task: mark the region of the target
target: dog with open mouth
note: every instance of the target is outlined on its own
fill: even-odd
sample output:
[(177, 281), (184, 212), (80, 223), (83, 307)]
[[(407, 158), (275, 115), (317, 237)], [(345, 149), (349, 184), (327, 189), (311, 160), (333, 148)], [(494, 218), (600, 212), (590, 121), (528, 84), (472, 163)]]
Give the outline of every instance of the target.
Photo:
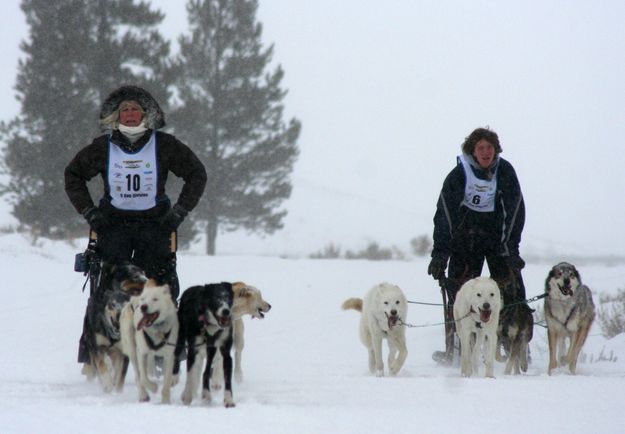
[(140, 402), (145, 402), (150, 400), (149, 392), (156, 393), (158, 388), (157, 383), (149, 378), (150, 365), (157, 356), (163, 358), (163, 382), (161, 394), (162, 403), (171, 404), (171, 389), (174, 383), (173, 369), (174, 365), (174, 350), (178, 338), (179, 326), (176, 307), (172, 299), (168, 285), (159, 285), (151, 279), (145, 286), (140, 295), (133, 297), (129, 303), (123, 309), (120, 323), (122, 347), (124, 352), (129, 358), (135, 373)]
[(484, 356), (485, 370), (485, 376), (494, 378), (494, 363), (498, 342), (497, 331), (502, 303), (499, 287), (493, 279), (486, 277), (478, 277), (465, 282), (456, 295), (453, 309), (454, 319), (461, 347), (461, 375), (468, 377), (478, 373), (480, 355)]
[(174, 373), (178, 376), (180, 361), (186, 348), (186, 363), (187, 371), (185, 387), (181, 397), (184, 405), (190, 405), (196, 395), (203, 368), (203, 363), (206, 359), (206, 372), (202, 379), (202, 399), (206, 402), (211, 402), (210, 371), (216, 352), (219, 351), (223, 361), (224, 391), (224, 404), (226, 408), (235, 406), (232, 391), (232, 361), (231, 350), (233, 343), (233, 307), (234, 299), (233, 284), (226, 282), (194, 286), (184, 291), (181, 297), (178, 313), (180, 327), (180, 331), (175, 351), (175, 364)]
[(582, 284), (580, 274), (574, 265), (566, 262), (562, 262), (552, 267), (548, 274), (545, 284), (545, 291), (549, 296), (545, 298), (544, 307), (545, 317), (548, 332), (549, 358), (548, 374), (552, 375), (557, 366), (568, 365), (571, 374), (576, 374), (577, 360), (595, 318), (595, 308), (591, 291), (586, 285)]
[[(263, 299), (262, 293), (258, 288), (240, 281), (232, 283), (234, 297), (232, 313), (233, 317), (233, 339), (234, 361), (234, 378), (237, 383), (241, 383), (243, 379), (242, 367), (241, 362), (244, 345), (244, 329), (243, 316), (249, 315), (253, 319), (264, 319), (266, 313), (271, 309), (271, 305), (267, 301)], [(213, 390), (218, 390), (222, 388), (223, 372), (223, 363), (220, 352), (217, 352), (211, 367), (211, 386)], [(203, 375), (209, 375), (208, 372)]]
[(390, 375), (396, 375), (402, 367), (407, 356), (407, 351), (405, 335), (405, 324), (407, 313), (407, 302), (403, 291), (397, 286), (385, 282), (371, 288), (366, 294), (364, 299), (356, 298), (347, 299), (342, 305), (343, 310), (352, 309), (361, 312), (359, 331), (361, 341), (368, 351), (368, 363), (370, 372), (379, 377), (384, 376), (384, 366), (382, 354), (382, 341), (386, 339), (388, 344), (388, 367)]

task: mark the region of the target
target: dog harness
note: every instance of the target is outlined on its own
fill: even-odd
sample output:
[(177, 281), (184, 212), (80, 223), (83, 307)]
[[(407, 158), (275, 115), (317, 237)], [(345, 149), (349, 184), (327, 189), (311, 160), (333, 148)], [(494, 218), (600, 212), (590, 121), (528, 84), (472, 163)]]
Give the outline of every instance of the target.
[(167, 344), (168, 339), (171, 332), (171, 330), (170, 330), (165, 334), (163, 339), (159, 344), (155, 344), (153, 340), (150, 337), (144, 330), (143, 333), (147, 345), (152, 351), (156, 351), (160, 349)]
[(116, 208), (122, 210), (146, 210), (154, 207), (156, 203), (157, 177), (156, 136), (154, 132), (147, 143), (135, 153), (127, 153), (120, 147), (114, 144), (109, 139), (109, 158), (107, 172), (107, 180), (111, 198), (111, 204)]
[(469, 163), (463, 154), (457, 157), (458, 162), (463, 165), (464, 170), (466, 177), (464, 198), (462, 204), (473, 211), (482, 212), (493, 212), (495, 209), (495, 197), (497, 189), (497, 181), (496, 174), (489, 180), (479, 179), (474, 173)]

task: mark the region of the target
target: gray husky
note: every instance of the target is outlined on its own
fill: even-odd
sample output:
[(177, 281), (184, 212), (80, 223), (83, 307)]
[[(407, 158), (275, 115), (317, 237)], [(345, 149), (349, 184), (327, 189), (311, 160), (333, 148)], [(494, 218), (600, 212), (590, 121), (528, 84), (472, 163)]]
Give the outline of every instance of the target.
[[(591, 291), (587, 286), (582, 284), (580, 274), (572, 263), (562, 262), (553, 267), (546, 278), (545, 289), (548, 296), (545, 300), (545, 316), (548, 332), (549, 356), (548, 374), (551, 375), (558, 365), (568, 365), (570, 372), (575, 375), (578, 356), (587, 337), (595, 317), (595, 308), (592, 297)], [(565, 341), (567, 337), (569, 341), (568, 350)]]

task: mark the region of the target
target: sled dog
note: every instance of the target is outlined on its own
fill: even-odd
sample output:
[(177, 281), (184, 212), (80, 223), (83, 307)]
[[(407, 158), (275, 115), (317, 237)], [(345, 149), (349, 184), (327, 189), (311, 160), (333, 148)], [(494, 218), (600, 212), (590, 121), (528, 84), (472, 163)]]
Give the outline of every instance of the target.
[(494, 378), (494, 363), (497, 346), (497, 331), (501, 306), (501, 297), (499, 288), (493, 279), (486, 277), (478, 277), (465, 282), (457, 293), (453, 308), (454, 319), (461, 346), (461, 375), (468, 377), (478, 373), (478, 361), (483, 352), (485, 367), (485, 376)]
[(401, 323), (406, 321), (407, 311), (407, 304), (405, 296), (401, 289), (397, 286), (385, 282), (371, 288), (366, 294), (364, 299), (356, 298), (347, 299), (342, 305), (343, 310), (352, 309), (362, 313), (359, 327), (360, 339), (368, 351), (368, 363), (370, 372), (379, 377), (384, 376), (384, 366), (382, 354), (382, 341), (386, 338), (389, 347), (388, 358), (388, 367), (390, 375), (396, 375), (404, 364), (407, 354), (407, 350), (405, 338), (405, 328)]
[[(516, 376), (522, 372), (527, 372), (529, 361), (529, 343), (533, 336), (534, 319), (533, 314), (534, 310), (528, 306), (519, 290), (518, 281), (514, 271), (511, 271), (509, 280), (504, 282), (498, 282), (503, 294), (503, 306), (500, 313), (498, 331), (497, 329), (499, 343), (496, 354), (496, 361), (507, 363), (503, 374), (509, 375), (513, 372)], [(505, 357), (501, 356), (500, 351), (502, 346), (505, 352)]]
[[(232, 311), (233, 321), (234, 374), (234, 378), (238, 383), (242, 382), (243, 376), (241, 364), (242, 351), (244, 347), (244, 325), (242, 317), (245, 315), (249, 315), (253, 318), (263, 319), (266, 313), (271, 309), (271, 305), (263, 299), (261, 291), (254, 286), (248, 285), (243, 282), (233, 282), (232, 286), (234, 298)], [(223, 376), (223, 362), (220, 352), (217, 352), (212, 365), (212, 372), (211, 379), (212, 389), (216, 390), (221, 388)], [(206, 373), (203, 375), (210, 375)]]
[[(558, 365), (568, 365), (570, 372), (575, 375), (578, 356), (587, 337), (595, 317), (595, 308), (592, 297), (591, 291), (587, 286), (582, 284), (580, 275), (575, 266), (566, 262), (561, 262), (553, 267), (548, 274), (545, 285), (545, 291), (548, 295), (545, 299), (544, 309), (548, 332), (549, 358), (548, 374), (551, 375)], [(567, 351), (566, 337), (569, 341)]]
[[(140, 268), (128, 263), (117, 265), (107, 264), (103, 265), (101, 282), (97, 290), (89, 299), (84, 324), (87, 350), (89, 354), (90, 361), (83, 369), (91, 379), (94, 372), (99, 379), (105, 392), (109, 392), (114, 388), (118, 391), (122, 391), (124, 379), (128, 365), (128, 359), (123, 355), (120, 340), (120, 317), (122, 309), (132, 296), (141, 290), (147, 279), (144, 273)], [(110, 360), (111, 371), (107, 362), (107, 356)]]
[(172, 299), (168, 284), (160, 286), (150, 279), (141, 294), (133, 298), (123, 309), (120, 326), (123, 351), (129, 358), (134, 370), (140, 402), (146, 402), (150, 400), (149, 392), (156, 393), (158, 385), (148, 377), (150, 363), (158, 356), (163, 357), (163, 371), (164, 375), (161, 395), (162, 403), (167, 404), (171, 403), (171, 389), (173, 382), (174, 351), (178, 336), (179, 327), (176, 307)]
[(180, 325), (180, 331), (175, 351), (175, 374), (178, 374), (181, 356), (186, 346), (187, 353), (186, 360), (187, 373), (185, 387), (181, 397), (184, 404), (190, 405), (196, 394), (202, 372), (202, 362), (206, 359), (206, 373), (203, 377), (202, 386), (202, 398), (208, 402), (212, 401), (210, 386), (210, 380), (209, 369), (218, 350), (223, 360), (224, 386), (224, 404), (226, 408), (235, 406), (232, 391), (232, 361), (231, 350), (233, 343), (232, 311), (233, 307), (233, 289), (231, 283), (223, 282), (218, 284), (210, 284), (190, 287), (182, 294), (178, 313)]
[(528, 370), (529, 352), (529, 343), (533, 336), (533, 328), (534, 324), (533, 311), (526, 303), (519, 303), (511, 302), (510, 305), (503, 308), (500, 313), (498, 332), (499, 342), (504, 349), (506, 356), (501, 358), (497, 350), (497, 361), (506, 361), (504, 374), (509, 375), (514, 369), (514, 374), (519, 374)]

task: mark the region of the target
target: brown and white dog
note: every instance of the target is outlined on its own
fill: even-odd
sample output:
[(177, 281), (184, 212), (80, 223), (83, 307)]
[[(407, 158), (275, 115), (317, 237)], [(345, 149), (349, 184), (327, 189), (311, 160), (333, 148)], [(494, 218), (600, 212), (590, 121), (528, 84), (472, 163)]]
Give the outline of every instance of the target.
[[(548, 374), (551, 375), (558, 365), (568, 365), (570, 372), (575, 375), (578, 356), (585, 342), (595, 317), (595, 308), (590, 288), (582, 284), (580, 275), (575, 266), (566, 262), (561, 262), (553, 267), (550, 271), (545, 282), (545, 292), (549, 295), (545, 299), (544, 309), (548, 332), (549, 356)], [(568, 350), (566, 343), (568, 337)]]
[[(233, 282), (232, 289), (234, 294), (233, 309), (233, 337), (234, 359), (234, 378), (238, 383), (242, 382), (243, 376), (241, 363), (242, 353), (244, 346), (244, 329), (243, 316), (250, 315), (252, 318), (263, 319), (266, 313), (271, 309), (271, 305), (263, 299), (261, 291), (255, 287), (242, 282)], [(214, 389), (220, 389), (222, 384), (223, 373), (221, 353), (217, 352), (212, 367), (212, 372), (211, 387)]]

